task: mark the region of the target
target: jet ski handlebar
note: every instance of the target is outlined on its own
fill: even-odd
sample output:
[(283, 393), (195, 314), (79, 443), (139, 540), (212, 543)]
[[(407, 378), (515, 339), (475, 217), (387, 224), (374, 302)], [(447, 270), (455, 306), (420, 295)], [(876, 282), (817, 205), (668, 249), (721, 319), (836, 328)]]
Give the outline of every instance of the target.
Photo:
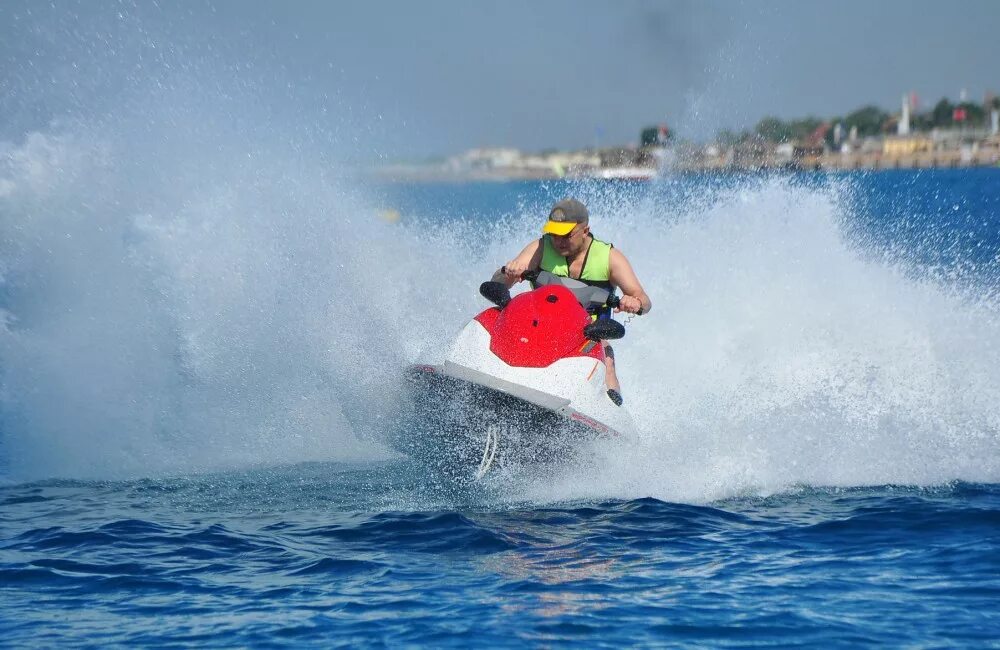
[[(537, 280), (541, 272), (540, 270), (527, 270), (521, 273), (521, 279), (531, 282), (533, 282)], [(609, 307), (613, 309), (618, 307), (620, 303), (620, 297), (612, 292), (610, 292), (605, 304)], [(504, 266), (500, 268), (502, 273), (506, 274), (508, 268)], [(641, 316), (641, 311), (639, 313)]]
[[(531, 282), (537, 280), (540, 270), (527, 270), (521, 273), (521, 279)], [(507, 273), (507, 268), (505, 265), (501, 267), (501, 272), (505, 274)]]
[[(585, 338), (595, 341), (618, 339), (624, 336), (625, 332), (624, 326), (620, 323), (611, 319), (597, 319), (586, 326), (583, 331)], [(480, 289), (480, 294), (502, 309), (512, 300), (509, 289), (504, 282), (494, 281), (488, 281), (481, 284)], [(582, 285), (581, 289), (586, 289), (610, 295), (600, 297), (608, 307), (614, 308), (620, 304), (620, 299), (616, 296), (605, 290)], [(537, 280), (540, 275), (540, 271), (526, 271), (521, 274), (522, 278), (531, 281)], [(502, 267), (501, 271), (506, 273), (506, 267)], [(592, 309), (588, 309), (591, 313), (595, 313)], [(580, 295), (576, 294), (579, 300)]]

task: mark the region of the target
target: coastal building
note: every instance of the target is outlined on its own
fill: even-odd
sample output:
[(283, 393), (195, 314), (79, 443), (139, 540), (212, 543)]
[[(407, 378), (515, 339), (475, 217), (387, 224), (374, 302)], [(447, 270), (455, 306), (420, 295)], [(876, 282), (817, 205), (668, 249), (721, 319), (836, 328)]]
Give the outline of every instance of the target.
[(930, 137), (934, 143), (934, 148), (938, 150), (955, 149), (967, 144), (986, 139), (991, 135), (989, 127), (970, 127), (964, 126), (948, 128), (935, 128), (931, 130)]
[(824, 121), (811, 118), (790, 123), (778, 129), (720, 133), (720, 141), (704, 144), (688, 141), (674, 141), (664, 127), (643, 128), (639, 145), (528, 153), (506, 147), (479, 147), (451, 157), (441, 162), (391, 165), (382, 170), (386, 176), (403, 179), (484, 180), (582, 178), (607, 179), (645, 179), (657, 177), (661, 170), (690, 171), (795, 169), (832, 170), (1000, 166), (1000, 105), (992, 94), (987, 94), (981, 106), (969, 104), (954, 106), (943, 98), (932, 111), (916, 112), (918, 98), (912, 93), (901, 97), (900, 112), (892, 116), (871, 106), (851, 114), (842, 120)]
[(882, 143), (882, 155), (888, 157), (894, 157), (911, 156), (915, 154), (933, 150), (933, 142), (930, 138), (920, 135), (910, 136), (886, 137)]
[(469, 170), (497, 169), (512, 166), (521, 156), (521, 152), (513, 148), (475, 148), (448, 159), (448, 167), (456, 171)]

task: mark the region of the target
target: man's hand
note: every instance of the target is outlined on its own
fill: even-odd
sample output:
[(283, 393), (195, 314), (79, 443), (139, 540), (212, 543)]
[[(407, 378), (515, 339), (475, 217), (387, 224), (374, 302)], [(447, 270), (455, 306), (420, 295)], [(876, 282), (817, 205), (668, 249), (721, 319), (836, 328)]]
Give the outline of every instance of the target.
[(642, 304), (640, 300), (634, 297), (626, 295), (623, 295), (620, 299), (618, 307), (615, 310), (615, 312), (625, 312), (634, 314), (638, 314), (642, 308)]
[(513, 260), (507, 262), (503, 270), (504, 270), (505, 276), (511, 281), (516, 282), (522, 280), (522, 274), (529, 269), (528, 264), (521, 261), (518, 257)]

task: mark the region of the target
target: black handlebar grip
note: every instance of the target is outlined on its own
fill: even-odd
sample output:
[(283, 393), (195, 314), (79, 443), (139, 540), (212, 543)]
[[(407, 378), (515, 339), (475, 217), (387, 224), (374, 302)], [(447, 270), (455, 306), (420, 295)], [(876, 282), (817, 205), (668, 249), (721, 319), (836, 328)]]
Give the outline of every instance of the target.
[[(526, 270), (521, 274), (521, 278), (530, 282), (536, 280), (540, 272), (536, 270)], [(501, 273), (506, 274), (507, 270), (506, 265), (501, 267)]]

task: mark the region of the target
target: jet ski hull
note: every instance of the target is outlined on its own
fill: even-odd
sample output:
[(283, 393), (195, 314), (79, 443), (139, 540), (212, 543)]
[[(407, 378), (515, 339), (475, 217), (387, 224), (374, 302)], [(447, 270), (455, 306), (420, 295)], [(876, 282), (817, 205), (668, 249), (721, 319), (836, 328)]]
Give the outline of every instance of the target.
[(401, 451), (419, 459), (453, 479), (479, 478), (493, 468), (505, 466), (525, 467), (563, 462), (572, 459), (585, 443), (599, 438), (620, 436), (620, 432), (572, 408), (568, 400), (477, 373), (470, 369), (447, 363), (439, 366), (423, 365), (411, 366), (407, 371), (415, 420), (395, 446)]

